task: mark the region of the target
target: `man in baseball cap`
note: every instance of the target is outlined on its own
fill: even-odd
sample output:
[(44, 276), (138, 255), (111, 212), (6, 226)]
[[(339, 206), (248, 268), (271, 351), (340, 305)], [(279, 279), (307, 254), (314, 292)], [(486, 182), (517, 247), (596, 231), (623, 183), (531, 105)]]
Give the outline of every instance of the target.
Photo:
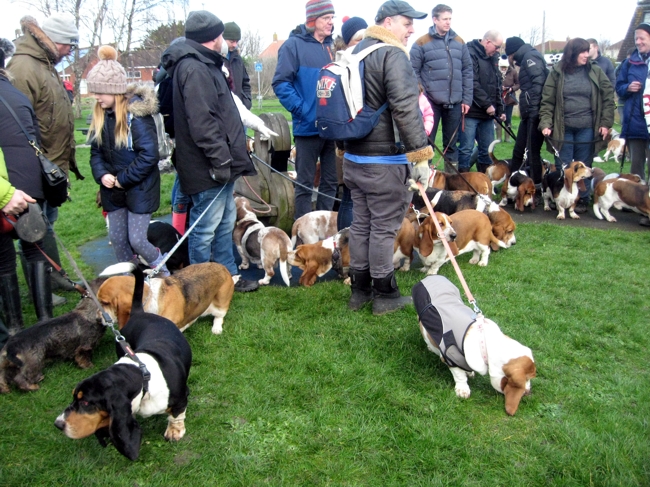
[(415, 19), (424, 19), (427, 15), (426, 13), (414, 10), (406, 1), (398, 0), (389, 0), (380, 6), (376, 16), (375, 21), (378, 24), (387, 17), (392, 17), (398, 15)]

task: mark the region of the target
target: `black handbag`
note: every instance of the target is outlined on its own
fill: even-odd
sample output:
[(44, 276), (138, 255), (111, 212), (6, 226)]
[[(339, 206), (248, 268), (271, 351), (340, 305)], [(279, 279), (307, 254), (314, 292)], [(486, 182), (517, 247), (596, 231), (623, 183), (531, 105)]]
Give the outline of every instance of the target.
[(42, 170), (42, 187), (45, 198), (49, 206), (56, 207), (60, 206), (68, 199), (68, 186), (67, 177), (64, 171), (59, 167), (50, 161), (43, 153), (35, 140), (31, 138), (13, 110), (1, 95), (0, 100), (12, 115), (33, 148), (40, 162)]

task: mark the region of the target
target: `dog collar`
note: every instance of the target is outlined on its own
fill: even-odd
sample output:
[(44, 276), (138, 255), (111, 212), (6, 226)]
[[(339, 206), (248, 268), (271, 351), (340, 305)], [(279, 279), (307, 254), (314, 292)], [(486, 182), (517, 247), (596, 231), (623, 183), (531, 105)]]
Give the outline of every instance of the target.
[(140, 369), (143, 377), (143, 396), (148, 390), (148, 386), (151, 375), (146, 366), (137, 356), (133, 351), (128, 343), (124, 340), (117, 340), (120, 346), (128, 358), (135, 362)]

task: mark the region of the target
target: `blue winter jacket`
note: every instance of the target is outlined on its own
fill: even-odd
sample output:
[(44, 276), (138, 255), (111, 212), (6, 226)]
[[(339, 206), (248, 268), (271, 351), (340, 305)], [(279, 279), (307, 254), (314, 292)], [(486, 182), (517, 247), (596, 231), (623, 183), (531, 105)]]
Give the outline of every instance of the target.
[[(97, 144), (96, 139), (91, 139), (91, 154), (90, 163), (94, 179), (100, 186), (101, 201), (104, 210), (110, 212), (126, 207), (131, 213), (142, 214), (154, 213), (160, 206), (160, 174), (158, 168), (158, 142), (155, 123), (151, 115), (157, 111), (157, 100), (152, 88), (142, 85), (132, 85), (127, 88), (128, 108), (130, 115), (130, 147), (116, 148), (114, 135), (116, 119), (113, 111), (106, 111), (105, 115), (101, 146)], [(106, 174), (115, 175), (127, 195), (120, 195), (120, 188), (107, 188), (101, 184), (101, 178)]]
[(283, 43), (278, 54), (278, 62), (272, 83), (274, 91), (281, 103), (292, 115), (294, 136), (309, 136), (318, 135), (316, 124), (316, 88), (321, 68), (333, 61), (334, 57), (332, 45), (332, 37), (328, 36), (322, 44), (313, 37), (302, 24), (292, 31), (288, 40)]
[[(648, 73), (648, 66), (637, 50), (627, 60), (623, 61), (616, 80), (616, 91), (620, 102), (624, 102), (624, 114), (621, 138), (628, 139), (648, 139), (650, 136), (644, 114), (643, 107), (643, 98), (644, 88)], [(642, 85), (642, 89), (635, 93), (627, 92), (628, 85), (634, 81), (639, 81)]]
[(417, 77), (422, 85), (429, 100), (436, 104), (453, 104), (462, 103), (471, 106), (473, 98), (473, 70), (471, 58), (466, 44), (451, 28), (445, 36), (438, 34), (433, 25), (427, 34), (416, 40), (411, 49), (410, 54), (411, 63)]

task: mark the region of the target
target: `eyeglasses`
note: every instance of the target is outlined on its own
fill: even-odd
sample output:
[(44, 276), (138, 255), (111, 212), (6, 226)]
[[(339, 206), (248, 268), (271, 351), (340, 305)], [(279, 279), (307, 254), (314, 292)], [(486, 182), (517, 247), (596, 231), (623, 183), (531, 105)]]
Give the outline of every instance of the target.
[(494, 43), (494, 42), (490, 40), (489, 42), (492, 43), (496, 50), (497, 48), (497, 50), (501, 49), (502, 45), (503, 44), (498, 45)]

